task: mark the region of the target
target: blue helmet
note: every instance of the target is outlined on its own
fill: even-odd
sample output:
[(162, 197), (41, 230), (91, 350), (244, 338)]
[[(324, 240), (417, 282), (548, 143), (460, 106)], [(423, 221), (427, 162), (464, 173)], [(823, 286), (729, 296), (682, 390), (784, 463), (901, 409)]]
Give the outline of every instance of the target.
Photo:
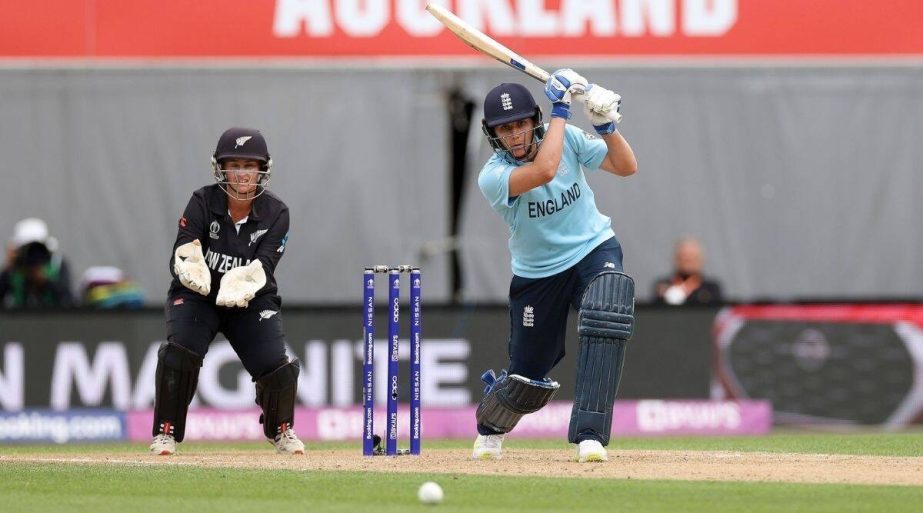
[(483, 112), (482, 129), (495, 152), (509, 159), (515, 160), (496, 135), (495, 128), (500, 125), (528, 118), (534, 119), (533, 138), (534, 143), (540, 143), (544, 135), (544, 126), (542, 122), (542, 111), (527, 88), (518, 83), (502, 83), (490, 91), (485, 97)]

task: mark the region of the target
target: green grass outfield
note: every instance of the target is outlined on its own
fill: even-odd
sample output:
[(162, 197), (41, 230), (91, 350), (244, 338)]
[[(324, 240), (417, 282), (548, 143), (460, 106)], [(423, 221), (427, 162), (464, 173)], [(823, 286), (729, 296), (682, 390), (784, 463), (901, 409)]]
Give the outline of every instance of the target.
[[(232, 512), (297, 511), (390, 512), (425, 511), (482, 513), (524, 511), (529, 512), (576, 511), (675, 512), (882, 511), (886, 512), (923, 511), (923, 487), (607, 479), (506, 477), (453, 474), (416, 474), (203, 468), (188, 466), (121, 466), (2, 462), (0, 466), (0, 511), (82, 511), (131, 512), (156, 511)], [(785, 432), (759, 438), (694, 438), (618, 439), (611, 449), (718, 450), (923, 457), (923, 431), (901, 433), (863, 433), (849, 434)], [(1, 446), (1, 454), (68, 453), (76, 456), (94, 452), (143, 452), (147, 447), (137, 444), (78, 446)], [(416, 488), (425, 480), (437, 480), (445, 490), (446, 500), (438, 506), (425, 506), (416, 501)], [(252, 451), (263, 453), (270, 448), (264, 444), (187, 444), (183, 452)], [(563, 441), (529, 441), (510, 439), (509, 446), (519, 448), (567, 448)], [(425, 448), (465, 448), (471, 444), (465, 441), (423, 443)], [(324, 448), (339, 447), (360, 450), (357, 444), (324, 444)]]

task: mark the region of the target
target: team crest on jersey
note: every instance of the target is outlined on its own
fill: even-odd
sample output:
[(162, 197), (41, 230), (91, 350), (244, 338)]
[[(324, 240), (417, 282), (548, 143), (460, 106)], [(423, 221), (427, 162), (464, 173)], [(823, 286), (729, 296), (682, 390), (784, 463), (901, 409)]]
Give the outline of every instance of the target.
[(209, 226), (210, 234), (209, 233), (210, 238), (214, 239), (218, 239), (219, 237), (218, 233), (220, 229), (220, 224), (216, 221), (212, 221)]
[(244, 136), (236, 138), (236, 140), (235, 149), (243, 145), (253, 137), (251, 136)]
[(277, 311), (269, 310), (264, 310), (259, 313), (260, 318), (258, 322), (260, 322), (265, 319), (269, 319), (270, 318), (278, 313)]
[(263, 235), (269, 230), (267, 229), (261, 229), (263, 230), (258, 230), (252, 234), (250, 236), (250, 242), (248, 245), (248, 247), (253, 244)]
[(597, 135), (593, 134), (590, 133), (584, 130), (583, 133), (584, 138), (588, 140), (593, 140), (598, 138)]
[(523, 314), (523, 327), (534, 327), (534, 307), (528, 305), (524, 307)]

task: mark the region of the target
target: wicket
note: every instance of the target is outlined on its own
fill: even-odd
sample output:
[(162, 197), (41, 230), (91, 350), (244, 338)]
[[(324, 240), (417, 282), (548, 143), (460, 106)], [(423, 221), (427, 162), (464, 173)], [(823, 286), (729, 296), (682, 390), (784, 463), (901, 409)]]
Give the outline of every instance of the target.
[(421, 335), (421, 274), (419, 268), (408, 265), (390, 267), (384, 264), (365, 268), (363, 276), (364, 308), (363, 338), (364, 342), (363, 387), (364, 416), (363, 421), (363, 455), (370, 456), (381, 453), (376, 446), (373, 421), (374, 409), (374, 345), (375, 279), (377, 274), (388, 274), (389, 280), (388, 304), (389, 308), (388, 339), (388, 381), (386, 455), (407, 454), (409, 451), (397, 449), (399, 336), (400, 324), (400, 274), (408, 273), (410, 277), (410, 295), (409, 299), (411, 311), (410, 334), (410, 379), (411, 383), (410, 406), (410, 445), (409, 454), (419, 455), (421, 438), (421, 382), (420, 359)]

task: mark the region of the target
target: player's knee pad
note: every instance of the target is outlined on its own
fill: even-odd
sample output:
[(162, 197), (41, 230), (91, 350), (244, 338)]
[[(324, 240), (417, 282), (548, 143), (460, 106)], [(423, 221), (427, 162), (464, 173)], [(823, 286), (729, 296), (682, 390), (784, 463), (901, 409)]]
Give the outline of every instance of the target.
[(294, 409), (297, 397), (297, 381), (300, 371), (299, 360), (296, 358), (256, 380), (256, 403), (263, 409), (259, 420), (263, 425), (264, 433), (267, 438), (274, 438), (280, 431), (293, 426), (294, 422)]
[(605, 272), (596, 276), (587, 287), (581, 301), (578, 324), (578, 334), (582, 336), (627, 340), (631, 337), (634, 325), (634, 282), (627, 274), (616, 272)]
[(488, 370), (481, 378), (489, 385), (485, 390), (485, 396), (479, 404), (476, 414), (478, 424), (483, 425), (502, 433), (506, 433), (512, 430), (524, 415), (538, 410), (550, 401), (560, 387), (558, 383), (547, 378), (543, 380), (533, 380), (516, 374), (510, 375), (505, 370), (496, 378), (492, 370)]
[(165, 342), (158, 350), (158, 362), (155, 374), (155, 397), (153, 434), (172, 434), (178, 443), (183, 440), (188, 406), (192, 399), (196, 389), (199, 370), (202, 365), (203, 357), (173, 342)]
[(581, 303), (578, 325), (580, 345), (577, 364), (577, 378), (574, 407), (572, 413), (568, 436), (570, 443), (576, 443), (586, 438), (595, 438), (607, 446), (610, 436), (613, 404), (615, 399), (624, 362), (626, 341), (631, 337), (634, 326), (634, 284), (632, 279), (624, 273), (606, 272), (597, 276), (588, 286)]

